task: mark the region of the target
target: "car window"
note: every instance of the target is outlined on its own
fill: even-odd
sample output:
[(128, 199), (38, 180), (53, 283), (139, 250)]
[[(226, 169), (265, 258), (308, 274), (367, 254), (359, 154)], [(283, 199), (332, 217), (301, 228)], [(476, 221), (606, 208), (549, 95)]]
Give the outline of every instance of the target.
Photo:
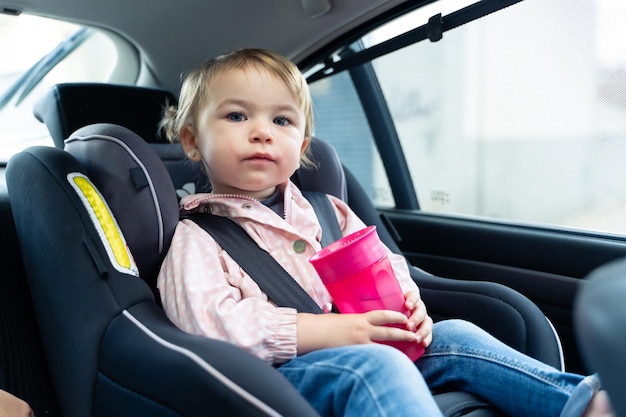
[(374, 143), (371, 130), (350, 76), (347, 72), (341, 72), (337, 76), (324, 79), (311, 85), (311, 93), (314, 100), (315, 124), (315, 135), (323, 140), (332, 144), (336, 149), (344, 165), (357, 177), (367, 193), (378, 205), (393, 206), (393, 200), (387, 180), (381, 158)]
[[(6, 162), (13, 154), (28, 146), (37, 145), (53, 145), (46, 127), (33, 116), (32, 107), (38, 97), (53, 85), (62, 82), (135, 82), (139, 71), (138, 59), (135, 52), (123, 41), (110, 33), (83, 28), (77, 25), (28, 15), (12, 16), (0, 15), (0, 56), (11, 58), (0, 60), (0, 163)], [(42, 65), (46, 61), (49, 65)]]
[[(421, 41), (374, 59), (371, 63), (406, 159), (420, 208), (424, 212), (549, 225), (621, 234), (626, 234), (626, 68), (626, 3), (620, 0), (552, 1), (527, 0), (444, 33), (438, 42)], [(355, 168), (375, 203), (382, 207), (395, 205), (381, 163), (377, 157), (357, 94), (345, 71), (312, 83), (311, 88), (315, 99), (317, 132), (335, 144), (342, 159)], [(360, 41), (365, 47), (380, 42), (388, 34), (423, 25), (430, 16), (407, 16), (363, 37)], [(363, 156), (343, 142), (356, 142)]]

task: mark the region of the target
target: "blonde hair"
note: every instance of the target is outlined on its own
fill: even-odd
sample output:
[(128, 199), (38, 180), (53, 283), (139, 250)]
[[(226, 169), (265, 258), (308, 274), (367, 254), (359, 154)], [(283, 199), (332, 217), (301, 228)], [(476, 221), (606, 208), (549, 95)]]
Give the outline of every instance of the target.
[(313, 126), (313, 114), (312, 101), (306, 80), (295, 64), (281, 55), (268, 50), (255, 48), (246, 48), (237, 50), (205, 61), (200, 67), (188, 73), (184, 78), (182, 83), (178, 106), (171, 106), (166, 109), (160, 124), (161, 131), (170, 142), (178, 142), (181, 129), (186, 126), (195, 124), (195, 118), (205, 101), (209, 98), (212, 82), (216, 75), (224, 71), (237, 70), (242, 70), (252, 67), (267, 71), (281, 79), (293, 94), (297, 104), (305, 115), (305, 123), (304, 138), (307, 143), (307, 147), (300, 158), (304, 165), (311, 165), (312, 161), (308, 158), (307, 153), (311, 141)]

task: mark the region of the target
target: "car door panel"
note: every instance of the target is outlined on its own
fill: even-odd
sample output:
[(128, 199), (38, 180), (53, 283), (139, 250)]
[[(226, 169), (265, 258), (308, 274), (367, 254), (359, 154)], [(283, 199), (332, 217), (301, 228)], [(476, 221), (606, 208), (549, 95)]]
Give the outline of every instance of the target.
[(435, 275), (458, 279), (497, 282), (515, 289), (525, 295), (538, 305), (554, 325), (563, 342), (568, 369), (581, 371), (585, 368), (578, 353), (572, 321), (572, 311), (577, 291), (585, 276), (593, 269), (607, 262), (626, 255), (626, 242), (620, 239), (564, 230), (498, 223), (471, 219), (455, 218), (412, 211), (389, 210), (383, 210), (383, 215), (394, 228), (400, 240), (399, 245), (410, 262)]

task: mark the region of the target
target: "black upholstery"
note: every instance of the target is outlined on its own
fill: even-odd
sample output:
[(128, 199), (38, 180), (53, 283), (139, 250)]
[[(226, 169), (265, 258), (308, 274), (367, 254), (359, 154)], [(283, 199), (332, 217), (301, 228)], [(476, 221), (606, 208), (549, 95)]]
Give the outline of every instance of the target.
[[(454, 280), (435, 277), (414, 267), (411, 272), (418, 284), (433, 316), (438, 319), (455, 317), (464, 318), (474, 322), (517, 349), (556, 367), (562, 367), (562, 357), (559, 343), (550, 324), (538, 308), (520, 294), (499, 284), (484, 282), (480, 283)], [(349, 171), (342, 167), (334, 150), (323, 142), (314, 140), (312, 147), (319, 166), (318, 170), (300, 170), (292, 179), (303, 188), (326, 192), (344, 199), (367, 224), (377, 224), (379, 235), (391, 249), (400, 252), (385, 224), (356, 180)], [(88, 175), (103, 192), (110, 203), (123, 231), (127, 235), (128, 245), (135, 254), (143, 279), (152, 284), (155, 268), (141, 266), (150, 263), (162, 256), (162, 252), (148, 254), (153, 258), (144, 264), (144, 250), (154, 251), (154, 249), (138, 247), (151, 243), (141, 241), (142, 235), (131, 230), (139, 226), (139, 231), (144, 228), (141, 222), (134, 221), (139, 215), (126, 215), (135, 211), (148, 213), (130, 204), (127, 197), (115, 197), (117, 185), (124, 178), (119, 175), (109, 175), (108, 170), (120, 168), (103, 167), (94, 155), (79, 149), (79, 140), (68, 142), (68, 151), (73, 153), (81, 162), (75, 169), (85, 169)], [(117, 316), (110, 314), (111, 328), (118, 329), (112, 323), (136, 332), (133, 325), (129, 324), (123, 309), (143, 312), (142, 320), (157, 320), (160, 332), (173, 332), (177, 340), (182, 337), (175, 329), (171, 329), (151, 298), (142, 298), (141, 301), (117, 306)], [(484, 401), (463, 393), (446, 393), (435, 396), (442, 409), (453, 410), (459, 415), (478, 417), (499, 415), (497, 411), (486, 408)], [(168, 161), (164, 156), (172, 149), (174, 164), (167, 165), (170, 177), (180, 176), (179, 184), (194, 183), (193, 189), (188, 192), (197, 191), (204, 179), (188, 179), (197, 174), (190, 171), (184, 154), (173, 145), (161, 144), (151, 144), (152, 149), (156, 151), (162, 161)], [(90, 126), (75, 133), (75, 138), (99, 135), (114, 137), (120, 136), (135, 136), (116, 126)], [(44, 160), (60, 157), (62, 151), (53, 152), (36, 149), (16, 158), (10, 165), (39, 164)], [(111, 377), (91, 362), (90, 375), (84, 374), (82, 378), (98, 376), (95, 404), (100, 404), (101, 392), (112, 389)], [(121, 381), (129, 377), (128, 370), (115, 361), (106, 362), (100, 357), (101, 365), (105, 363), (110, 367), (107, 372), (116, 373)], [(99, 291), (114, 293), (116, 297), (127, 297), (126, 293), (133, 290), (117, 284), (113, 290), (103, 286)], [(157, 184), (165, 190), (163, 197), (175, 200), (167, 180), (159, 180)], [(173, 216), (171, 221), (165, 219), (164, 241), (167, 245)], [(20, 233), (33, 234), (36, 230), (26, 224)], [(132, 145), (143, 155), (150, 153), (142, 145)], [(118, 333), (112, 333), (104, 342), (114, 344)], [(22, 207), (29, 204), (27, 196), (22, 196)], [(39, 270), (32, 273), (44, 274), (48, 272), (61, 273), (61, 271), (47, 271)], [(174, 185), (178, 192), (185, 192), (180, 185)], [(55, 117), (63, 117), (64, 112), (57, 112)], [(74, 277), (83, 276), (82, 272), (76, 271)], [(158, 171), (158, 164), (148, 163)], [(169, 219), (171, 209), (164, 209)], [(112, 403), (121, 401), (119, 394)], [(136, 378), (152, 378), (137, 374)], [(120, 283), (128, 281), (127, 277), (123, 280), (115, 281)], [(31, 256), (42, 256), (34, 251)], [(240, 354), (235, 348), (233, 355)], [(157, 173), (155, 178), (165, 176)], [(13, 168), (17, 177), (18, 168)], [(97, 349), (94, 344), (89, 349)], [(170, 398), (164, 393), (162, 398)], [(57, 109), (65, 107), (60, 104)]]
[(186, 193), (208, 191), (209, 184), (202, 170), (189, 162), (180, 145), (169, 144), (159, 133), (159, 125), (165, 106), (177, 104), (177, 98), (168, 91), (155, 88), (97, 83), (62, 83), (54, 86), (49, 90), (35, 103), (34, 114), (37, 119), (46, 124), (55, 145), (60, 148), (64, 148), (64, 141), (72, 133), (83, 126), (100, 123), (111, 123), (125, 126), (140, 136), (151, 145), (168, 170), (179, 198)]
[(35, 103), (34, 114), (37, 119), (46, 124), (56, 146), (63, 149), (63, 142), (72, 132), (86, 125), (98, 123), (114, 123), (127, 127), (151, 143), (165, 143), (163, 139), (158, 136), (158, 127), (165, 106), (178, 104), (175, 96), (166, 90), (153, 88), (95, 83), (62, 83), (54, 86)]
[(129, 138), (124, 141), (119, 140), (122, 129), (115, 125), (103, 124), (95, 124), (78, 130), (66, 140), (65, 150), (76, 157), (82, 165), (114, 211), (117, 222), (121, 225), (142, 277), (154, 288), (156, 276), (163, 258), (169, 246), (178, 218), (178, 207), (174, 187), (168, 172), (157, 155), (143, 139), (129, 131)]
[[(321, 191), (327, 194), (332, 195), (344, 201), (348, 201), (348, 191), (346, 181), (346, 177), (338, 155), (335, 149), (327, 143), (315, 138), (312, 139), (309, 151), (311, 159), (316, 162), (314, 167), (303, 167), (296, 171), (291, 180), (303, 190), (316, 191)], [(324, 172), (324, 175), (320, 175), (319, 172)]]
[(626, 361), (624, 357), (626, 350), (626, 309), (623, 304), (626, 297), (626, 258), (622, 258), (599, 267), (590, 273), (586, 278), (576, 298), (574, 308), (574, 318), (578, 341), (584, 358), (590, 369), (596, 369), (602, 381), (603, 387), (607, 390), (617, 416), (626, 416), (626, 397), (624, 397), (624, 375), (626, 375)]
[(49, 372), (40, 335), (38, 330), (28, 285), (25, 276), (24, 265), (19, 246), (8, 197), (6, 194), (0, 194), (0, 264), (0, 388), (9, 392), (27, 401), (37, 416), (59, 417), (61, 415)]

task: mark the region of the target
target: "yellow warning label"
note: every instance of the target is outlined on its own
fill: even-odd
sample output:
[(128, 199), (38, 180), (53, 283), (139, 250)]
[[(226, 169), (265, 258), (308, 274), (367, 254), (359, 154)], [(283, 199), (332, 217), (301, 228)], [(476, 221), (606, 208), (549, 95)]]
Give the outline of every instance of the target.
[(138, 276), (138, 271), (119, 226), (105, 201), (99, 191), (87, 177), (80, 173), (70, 173), (67, 178), (77, 192), (89, 214), (96, 228), (105, 247), (111, 261), (115, 268), (123, 272)]

